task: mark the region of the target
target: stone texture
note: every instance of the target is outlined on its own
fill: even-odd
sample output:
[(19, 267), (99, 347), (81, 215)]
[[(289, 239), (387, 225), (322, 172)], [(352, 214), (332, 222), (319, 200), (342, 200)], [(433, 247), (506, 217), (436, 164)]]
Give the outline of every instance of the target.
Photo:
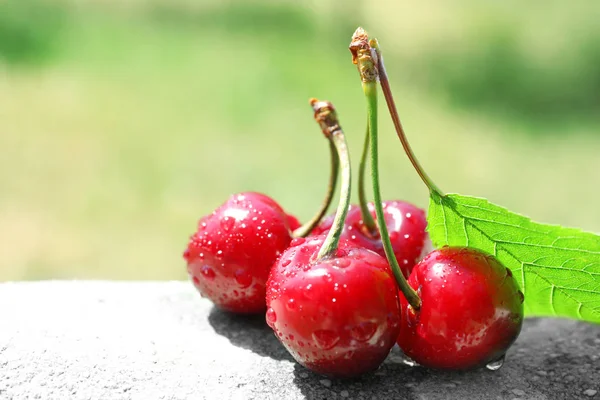
[(376, 372), (357, 380), (339, 381), (316, 375), (296, 364), (276, 339), (261, 317), (240, 318), (217, 311), (186, 282), (139, 283), (123, 282), (60, 282), (0, 283), (0, 400), (41, 399), (138, 399), (142, 400), (215, 399), (549, 399), (580, 399), (600, 398), (600, 326), (566, 320), (548, 319), (527, 319), (521, 337), (509, 352), (504, 367), (494, 373), (485, 369), (468, 372), (439, 372), (404, 366), (399, 349), (394, 349), (382, 367)]

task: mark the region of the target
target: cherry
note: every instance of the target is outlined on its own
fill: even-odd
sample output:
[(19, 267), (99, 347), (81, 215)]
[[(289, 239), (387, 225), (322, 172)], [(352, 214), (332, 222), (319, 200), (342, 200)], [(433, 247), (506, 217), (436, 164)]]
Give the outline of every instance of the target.
[(197, 232), (191, 237), (184, 257), (187, 263), (188, 272), (196, 288), (219, 307), (228, 311), (242, 313), (255, 313), (265, 311), (265, 286), (269, 271), (276, 259), (288, 246), (292, 239), (292, 229), (295, 219), (286, 214), (274, 200), (263, 194), (249, 192), (233, 195), (210, 215), (202, 218), (199, 223)]
[[(428, 236), (425, 229), (427, 224), (425, 211), (407, 202), (397, 200), (383, 201), (383, 212), (395, 256), (398, 261), (404, 276), (408, 277), (413, 267), (419, 260), (424, 251), (429, 249), (426, 245), (428, 241)], [(385, 257), (384, 247), (378, 231), (371, 233), (365, 224), (361, 208), (353, 205), (349, 208), (341, 238), (350, 241), (361, 247), (369, 249)], [(327, 216), (312, 233), (316, 235), (325, 233), (330, 229), (333, 222), (334, 216)], [(376, 215), (373, 203), (369, 202), (367, 206), (372, 218)]]
[(266, 295), (267, 307), (266, 320), (279, 339), (298, 362), (318, 373), (336, 377), (350, 377), (374, 370), (382, 363), (394, 344), (399, 330), (399, 300), (394, 277), (386, 260), (375, 252), (359, 247), (347, 240), (340, 240), (349, 205), (351, 180), (350, 162), (344, 136), (331, 103), (312, 99), (311, 104), (315, 112), (315, 118), (326, 135), (330, 135), (336, 148), (342, 170), (342, 187), (338, 209), (329, 234), (294, 240), (274, 265), (269, 276)]
[[(407, 282), (402, 276), (398, 281), (405, 296), (401, 296), (402, 322), (398, 343), (408, 357), (425, 367), (445, 369), (469, 369), (488, 364), (490, 369), (500, 368), (507, 350), (519, 335), (523, 320), (523, 303), (524, 297), (510, 271), (495, 258), (476, 249), (464, 247), (444, 247), (432, 252), (414, 267)], [(371, 67), (372, 77), (367, 84), (363, 83), (368, 102), (369, 114), (369, 125), (375, 135), (377, 130), (377, 97), (374, 83), (378, 77), (397, 133), (408, 157), (416, 171), (428, 188), (433, 199), (445, 196), (424, 171), (411, 149), (398, 116), (380, 50), (376, 39), (367, 43), (366, 33), (357, 31), (362, 37), (363, 58), (358, 60), (360, 66)], [(393, 254), (388, 253), (388, 259), (393, 259)], [(378, 218), (382, 213), (378, 209)]]
[(301, 224), (297, 218), (293, 215), (286, 213), (280, 205), (274, 200), (270, 197), (264, 194), (256, 192), (246, 192), (243, 194), (252, 196), (255, 200), (260, 200), (270, 205), (286, 215), (289, 227), (293, 231), (301, 227)]
[(318, 259), (317, 254), (325, 240), (325, 234), (292, 241), (292, 246), (285, 251), (272, 269), (267, 286), (267, 322), (290, 353), (300, 364), (320, 374), (337, 377), (351, 377), (374, 370), (382, 363), (393, 346), (399, 332), (400, 314), (396, 284), (386, 259), (369, 250), (361, 248), (346, 240), (341, 240), (336, 252), (330, 258)]
[(523, 320), (523, 295), (510, 271), (495, 258), (474, 249), (461, 247), (444, 247), (431, 253), (415, 266), (408, 280), (409, 284), (417, 291), (421, 299), (421, 309), (417, 312), (401, 297), (402, 320), (398, 344), (409, 358), (426, 367), (444, 369), (469, 369), (485, 365), (493, 361), (501, 359), (519, 334)]

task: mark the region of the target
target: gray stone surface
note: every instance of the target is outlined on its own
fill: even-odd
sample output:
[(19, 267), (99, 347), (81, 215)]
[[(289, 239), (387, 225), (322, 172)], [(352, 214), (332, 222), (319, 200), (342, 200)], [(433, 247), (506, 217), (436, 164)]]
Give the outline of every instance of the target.
[(186, 282), (141, 283), (121, 282), (33, 282), (0, 284), (0, 399), (141, 399), (418, 399), (600, 399), (600, 326), (566, 320), (538, 319), (527, 320), (520, 338), (510, 351), (504, 367), (494, 373), (485, 369), (459, 373), (439, 372), (405, 366), (401, 361), (401, 353), (395, 348), (382, 367), (374, 373), (357, 380), (339, 381), (317, 376), (294, 362), (260, 318), (239, 318), (217, 311)]

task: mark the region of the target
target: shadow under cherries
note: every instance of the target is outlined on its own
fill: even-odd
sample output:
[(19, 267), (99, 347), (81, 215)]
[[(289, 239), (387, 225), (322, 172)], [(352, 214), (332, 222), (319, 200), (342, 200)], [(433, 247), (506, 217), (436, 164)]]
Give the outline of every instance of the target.
[(293, 361), (292, 357), (278, 340), (272, 330), (266, 323), (264, 314), (254, 315), (239, 315), (223, 311), (213, 306), (209, 314), (208, 320), (216, 333), (227, 338), (233, 345), (250, 350), (259, 355), (265, 357), (269, 357), (276, 360), (284, 360)]

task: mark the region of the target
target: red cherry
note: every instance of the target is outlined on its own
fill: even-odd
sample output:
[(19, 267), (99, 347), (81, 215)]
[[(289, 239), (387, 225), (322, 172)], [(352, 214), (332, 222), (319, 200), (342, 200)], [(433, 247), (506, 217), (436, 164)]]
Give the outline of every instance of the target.
[(523, 295), (510, 271), (495, 258), (471, 248), (445, 247), (431, 253), (415, 266), (408, 280), (409, 284), (418, 292), (422, 302), (420, 310), (416, 312), (401, 295), (402, 328), (397, 342), (408, 357), (426, 367), (442, 369), (468, 369), (478, 367), (501, 359), (520, 333), (523, 319)]
[[(427, 225), (425, 211), (407, 202), (396, 200), (383, 202), (384, 216), (395, 255), (405, 277), (409, 276), (414, 265), (419, 259), (428, 240), (428, 235), (425, 229)], [(359, 206), (353, 205), (349, 208), (341, 238), (354, 242), (357, 246), (372, 250), (385, 257), (385, 252), (378, 232), (374, 235), (370, 233), (364, 224)], [(335, 216), (331, 215), (324, 219), (321, 223), (312, 233), (317, 234), (324, 234), (330, 229)], [(368, 205), (371, 215), (375, 218), (375, 208), (371, 201)]]
[(302, 225), (298, 219), (294, 216), (285, 212), (281, 206), (274, 200), (270, 197), (261, 193), (255, 192), (244, 192), (244, 195), (249, 196), (256, 200), (260, 200), (272, 206), (287, 216), (287, 218), (290, 230), (293, 231), (300, 227)]
[(376, 369), (388, 355), (398, 335), (400, 321), (399, 304), (396, 282), (388, 264), (384, 258), (369, 250), (360, 248), (346, 240), (341, 240), (333, 257), (317, 260), (317, 255), (325, 239), (325, 234), (302, 239), (295, 239), (272, 268), (267, 285), (267, 322), (287, 349), (300, 364), (320, 374), (337, 377), (352, 377)]
[(292, 239), (290, 223), (290, 218), (275, 201), (264, 195), (250, 192), (233, 195), (222, 205), (210, 215), (204, 217), (200, 220), (197, 231), (190, 239), (185, 255), (189, 275), (197, 289), (222, 309), (233, 312), (244, 313), (257, 313), (265, 310), (265, 287), (269, 271), (276, 259), (288, 246)]

